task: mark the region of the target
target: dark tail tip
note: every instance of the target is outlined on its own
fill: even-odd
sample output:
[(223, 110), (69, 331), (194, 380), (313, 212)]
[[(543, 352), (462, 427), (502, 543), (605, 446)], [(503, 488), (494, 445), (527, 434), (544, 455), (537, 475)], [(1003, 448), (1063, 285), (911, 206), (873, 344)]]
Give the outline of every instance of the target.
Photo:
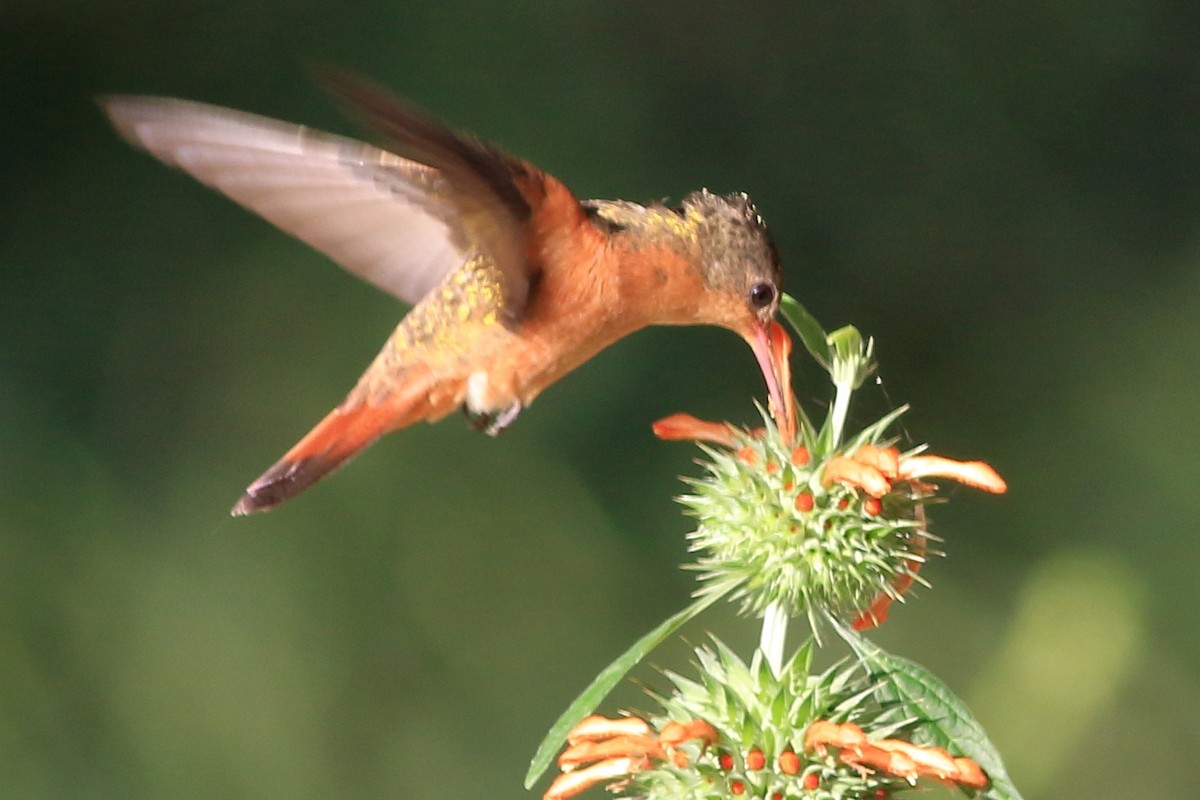
[(310, 457), (295, 461), (281, 460), (251, 484), (231, 510), (231, 516), (244, 516), (254, 513), (268, 511), (299, 494), (340, 464), (341, 459), (332, 461), (318, 457)]

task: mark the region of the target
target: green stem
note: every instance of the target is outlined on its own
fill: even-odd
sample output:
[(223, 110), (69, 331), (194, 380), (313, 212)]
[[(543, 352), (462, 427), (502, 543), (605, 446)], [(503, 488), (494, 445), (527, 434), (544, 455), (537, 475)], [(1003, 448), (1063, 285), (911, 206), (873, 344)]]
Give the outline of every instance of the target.
[(832, 445), (835, 448), (840, 445), (848, 412), (853, 389), (849, 382), (838, 382), (835, 386), (835, 395), (833, 407), (831, 413)]
[(782, 671), (784, 649), (786, 641), (788, 617), (782, 604), (778, 602), (771, 602), (764, 611), (762, 629), (760, 637), (760, 649), (776, 676)]

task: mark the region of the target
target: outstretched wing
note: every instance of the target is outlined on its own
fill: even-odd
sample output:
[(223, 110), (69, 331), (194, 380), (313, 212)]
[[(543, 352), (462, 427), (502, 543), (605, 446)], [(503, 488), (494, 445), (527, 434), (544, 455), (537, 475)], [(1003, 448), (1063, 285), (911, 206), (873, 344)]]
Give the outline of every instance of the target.
[(409, 131), (407, 143), (424, 164), (348, 138), (212, 105), (167, 98), (136, 96), (101, 97), (101, 104), (124, 139), (168, 164), (186, 172), (332, 258), (344, 268), (409, 303), (416, 303), (477, 248), (490, 255), (505, 276), (507, 308), (516, 313), (523, 307), (529, 281), (525, 242), (528, 206), (515, 188), (504, 189), (502, 165), (522, 165), (472, 142), (458, 139), (439, 124), (412, 112), (395, 124)]

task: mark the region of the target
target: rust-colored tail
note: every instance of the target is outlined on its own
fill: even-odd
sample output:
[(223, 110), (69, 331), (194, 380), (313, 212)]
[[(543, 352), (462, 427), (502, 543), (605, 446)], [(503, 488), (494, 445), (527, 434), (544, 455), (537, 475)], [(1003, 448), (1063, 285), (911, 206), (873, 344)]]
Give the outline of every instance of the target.
[(348, 461), (384, 434), (400, 429), (422, 419), (436, 419), (449, 411), (453, 404), (444, 400), (435, 409), (429, 401), (429, 382), (425, 380), (404, 381), (398, 392), (374, 403), (359, 399), (357, 390), (331, 412), (277, 462), (249, 486), (231, 511), (232, 516), (240, 516), (272, 509), (295, 496)]

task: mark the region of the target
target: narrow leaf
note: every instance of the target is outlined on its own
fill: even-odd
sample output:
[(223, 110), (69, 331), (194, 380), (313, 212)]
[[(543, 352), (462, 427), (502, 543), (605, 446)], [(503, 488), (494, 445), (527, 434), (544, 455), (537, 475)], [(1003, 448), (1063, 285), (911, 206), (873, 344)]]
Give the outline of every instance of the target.
[(785, 292), (781, 298), (780, 309), (784, 317), (797, 333), (808, 351), (821, 366), (828, 370), (831, 363), (831, 354), (825, 331), (816, 320), (799, 302)]
[(878, 420), (865, 428), (854, 437), (848, 440), (844, 451), (852, 453), (864, 444), (877, 444), (882, 440), (887, 429), (902, 415), (908, 411), (910, 407), (906, 404), (894, 409)]
[(525, 778), (525, 789), (530, 788), (544, 773), (565, 741), (569, 732), (577, 723), (594, 710), (631, 669), (656, 647), (680, 628), (734, 588), (737, 582), (729, 582), (708, 587), (694, 602), (643, 636), (623, 654), (605, 668), (594, 680), (571, 704), (556, 721), (539, 746)]
[(1001, 757), (965, 704), (938, 678), (926, 669), (907, 659), (886, 652), (838, 620), (832, 619), (835, 629), (854, 651), (877, 683), (876, 696), (881, 704), (898, 706), (905, 717), (915, 718), (914, 743), (938, 746), (973, 759), (983, 768), (989, 779), (989, 786), (979, 795), (988, 800), (1023, 800), (1005, 770)]

